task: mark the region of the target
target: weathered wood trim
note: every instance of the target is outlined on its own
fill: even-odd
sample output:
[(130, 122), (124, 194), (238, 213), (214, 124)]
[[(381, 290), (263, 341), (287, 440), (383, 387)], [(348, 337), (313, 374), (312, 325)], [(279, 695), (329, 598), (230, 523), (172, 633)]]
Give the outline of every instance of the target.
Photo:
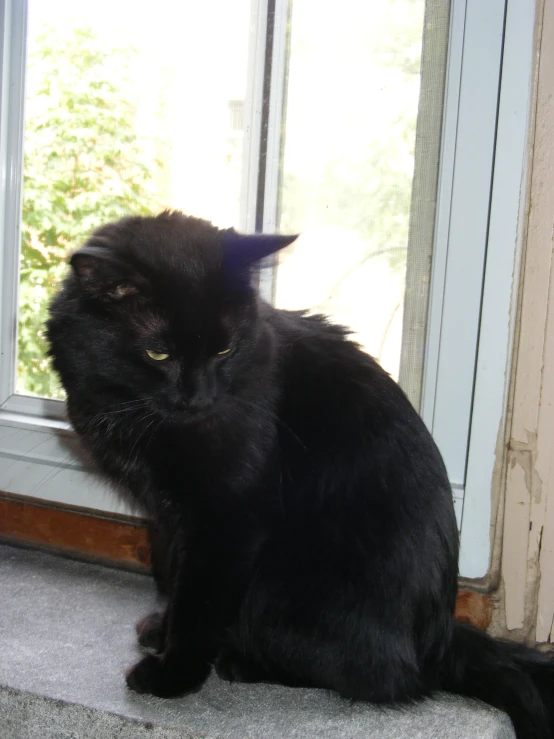
[(554, 2), (538, 0), (536, 99), (530, 189), (530, 201), (526, 234), (526, 246), (519, 318), (519, 341), (514, 366), (515, 371), (512, 422), (509, 441), (501, 570), (504, 600), (495, 616), (494, 628), (497, 633), (507, 630), (515, 637), (545, 642), (550, 640), (554, 610), (554, 448), (554, 279), (553, 259), (554, 197), (554, 68)]
[(488, 628), (492, 617), (492, 600), (490, 595), (478, 593), (468, 590), (460, 590), (457, 595), (456, 608), (456, 619), (463, 623), (467, 623), (484, 630)]
[[(536, 636), (537, 642), (552, 641), (552, 627), (554, 616), (554, 406), (554, 271), (551, 265), (542, 373), (542, 382), (538, 421), (536, 470), (536, 484), (532, 494), (538, 510), (535, 527), (536, 533), (541, 526), (541, 534), (535, 534), (537, 542), (535, 550), (539, 560), (539, 574), (540, 580), (537, 609)], [(539, 78), (539, 95), (540, 115), (537, 136), (540, 147), (537, 153), (540, 181), (535, 205), (537, 221), (541, 221), (541, 235), (549, 246), (551, 255), (554, 243), (554, 94), (554, 2), (545, 2)]]
[(0, 540), (8, 542), (46, 548), (78, 558), (99, 561), (122, 567), (126, 567), (147, 572), (150, 566), (150, 550), (145, 522), (106, 517), (69, 510), (56, 506), (40, 504), (18, 497), (0, 493)]

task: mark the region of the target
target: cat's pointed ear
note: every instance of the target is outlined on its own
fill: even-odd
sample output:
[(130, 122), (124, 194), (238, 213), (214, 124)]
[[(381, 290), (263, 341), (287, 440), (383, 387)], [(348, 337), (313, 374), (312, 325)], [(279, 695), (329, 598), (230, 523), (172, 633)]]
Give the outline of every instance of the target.
[(238, 233), (231, 228), (224, 233), (223, 246), (223, 260), (227, 265), (238, 269), (250, 267), (254, 264), (289, 245), (297, 239), (299, 235), (261, 234), (251, 234), (247, 235)]
[(139, 291), (131, 279), (131, 272), (128, 265), (111, 249), (103, 246), (90, 243), (75, 251), (69, 261), (83, 289), (87, 294), (117, 298), (122, 298)]

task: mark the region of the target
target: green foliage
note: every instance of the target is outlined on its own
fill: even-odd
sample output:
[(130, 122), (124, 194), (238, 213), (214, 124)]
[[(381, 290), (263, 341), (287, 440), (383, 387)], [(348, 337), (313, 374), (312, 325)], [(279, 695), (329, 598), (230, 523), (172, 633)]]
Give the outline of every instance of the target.
[[(153, 159), (151, 141), (149, 155), (137, 133), (136, 88), (131, 79), (136, 56), (132, 47), (118, 48), (88, 28), (75, 29), (71, 35), (47, 27), (33, 41), (28, 67), (27, 119), (25, 129), (24, 188), (22, 222), (18, 341), (18, 392), (61, 398), (63, 394), (47, 359), (44, 331), (48, 303), (66, 269), (65, 260), (70, 251), (82, 244), (95, 226), (131, 213), (140, 214), (160, 210), (154, 194), (154, 181), (161, 165)], [(335, 92), (329, 100), (319, 100), (319, 118), (312, 116), (310, 90), (304, 81), (291, 103), (328, 133), (332, 147), (321, 146), (320, 166), (288, 172), (283, 182), (281, 227), (284, 232), (300, 232), (307, 222), (348, 228), (358, 233), (367, 245), (364, 261), (386, 251), (392, 270), (405, 271), (415, 134), (415, 102), (417, 98), (421, 44), (421, 0), (387, 0), (377, 28), (363, 22), (354, 27), (345, 18), (341, 46), (333, 39), (334, 52), (330, 58), (328, 37), (319, 34), (315, 56), (307, 52), (300, 79), (310, 79), (315, 61), (317, 73), (335, 82)], [(392, 93), (385, 98), (388, 129), (367, 133), (354, 125), (357, 110), (365, 121), (374, 102), (362, 87), (351, 89), (345, 76), (337, 85), (335, 69), (364, 69), (366, 64), (380, 75)], [(343, 109), (352, 111), (348, 119), (333, 115), (334, 126), (325, 122), (328, 115)], [(300, 32), (295, 53), (302, 57), (305, 42)], [(306, 18), (306, 35), (313, 37), (312, 19)], [(301, 127), (297, 135), (307, 136)], [(342, 140), (350, 146), (337, 146)]]
[(151, 189), (153, 165), (148, 166), (143, 148), (135, 132), (136, 109), (130, 77), (130, 64), (134, 51), (130, 48), (110, 48), (89, 28), (76, 29), (69, 39), (48, 28), (35, 41), (29, 61), (29, 88), (25, 134), (24, 171), (18, 338), (18, 391), (52, 397), (63, 397), (47, 358), (44, 331), (48, 302), (66, 269), (65, 260), (69, 252), (81, 244), (95, 227), (128, 214), (147, 214), (157, 207)]

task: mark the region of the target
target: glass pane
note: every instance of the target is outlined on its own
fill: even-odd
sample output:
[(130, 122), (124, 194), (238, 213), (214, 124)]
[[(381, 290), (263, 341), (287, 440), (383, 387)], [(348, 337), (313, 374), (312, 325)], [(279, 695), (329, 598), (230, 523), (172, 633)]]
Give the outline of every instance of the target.
[(91, 230), (104, 222), (129, 214), (156, 213), (167, 207), (176, 207), (224, 226), (238, 225), (242, 160), (243, 107), (246, 91), (251, 0), (213, 0), (209, 3), (160, 0), (154, 5), (127, 0), (96, 0), (92, 4), (69, 0), (30, 0), (24, 144), (24, 174), (18, 340), (17, 392), (59, 398), (62, 394), (45, 356), (43, 327), (48, 299), (63, 272), (65, 255), (84, 241)]
[[(344, 0), (337, 14), (335, 5), (313, 0), (292, 0), (278, 224), (281, 233), (301, 233), (295, 244), (281, 255), (276, 275), (275, 300), (277, 307), (293, 309), (306, 308), (332, 316), (334, 320), (352, 328), (356, 340), (398, 380), (403, 344), (411, 333), (406, 327), (404, 311), (409, 250), (417, 249), (416, 265), (424, 264), (423, 273), (418, 273), (419, 299), (410, 303), (409, 323), (416, 319), (425, 325), (435, 207), (448, 31), (448, 2), (418, 0)], [(422, 361), (411, 371), (421, 377), (423, 351), (418, 344)], [(419, 233), (423, 227), (426, 234), (425, 244)], [(412, 393), (412, 401), (418, 405), (417, 393)]]

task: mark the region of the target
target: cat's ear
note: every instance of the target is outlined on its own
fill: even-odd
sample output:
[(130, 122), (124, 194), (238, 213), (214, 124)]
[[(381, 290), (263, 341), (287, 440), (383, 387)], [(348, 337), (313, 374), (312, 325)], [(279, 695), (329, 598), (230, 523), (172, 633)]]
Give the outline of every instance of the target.
[(249, 268), (261, 260), (282, 249), (296, 240), (299, 235), (261, 234), (252, 234), (246, 235), (238, 233), (232, 229), (224, 231), (223, 248), (223, 256), (224, 264), (239, 269)]
[(70, 264), (82, 288), (87, 294), (101, 296), (113, 299), (120, 299), (138, 292), (138, 288), (133, 279), (130, 268), (113, 250), (103, 246), (92, 244), (88, 244), (75, 251), (70, 259)]

